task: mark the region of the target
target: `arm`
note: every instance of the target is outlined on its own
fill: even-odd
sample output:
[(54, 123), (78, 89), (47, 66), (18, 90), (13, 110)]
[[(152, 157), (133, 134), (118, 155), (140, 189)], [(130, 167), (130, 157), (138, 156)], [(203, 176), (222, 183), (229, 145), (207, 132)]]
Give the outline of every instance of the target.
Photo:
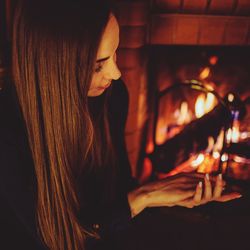
[(132, 217), (136, 216), (138, 214), (147, 207), (152, 207), (167, 206), (169, 207), (177, 205), (186, 207), (191, 208), (212, 201), (218, 201), (223, 202), (242, 197), (239, 193), (222, 194), (225, 184), (222, 178), (221, 174), (216, 177), (209, 177), (208, 173), (204, 176), (203, 174), (180, 174), (178, 175), (172, 176), (165, 179), (148, 184), (136, 189), (128, 194), (128, 199), (131, 211)]

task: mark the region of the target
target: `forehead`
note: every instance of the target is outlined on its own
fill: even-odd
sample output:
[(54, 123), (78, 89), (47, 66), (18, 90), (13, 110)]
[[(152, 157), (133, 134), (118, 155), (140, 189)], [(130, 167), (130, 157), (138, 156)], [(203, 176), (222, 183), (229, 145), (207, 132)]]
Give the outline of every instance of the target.
[(117, 48), (119, 43), (119, 27), (118, 23), (116, 19), (113, 15), (111, 15), (108, 22), (103, 34), (99, 48), (98, 47), (97, 59), (106, 57), (111, 56), (113, 55)]

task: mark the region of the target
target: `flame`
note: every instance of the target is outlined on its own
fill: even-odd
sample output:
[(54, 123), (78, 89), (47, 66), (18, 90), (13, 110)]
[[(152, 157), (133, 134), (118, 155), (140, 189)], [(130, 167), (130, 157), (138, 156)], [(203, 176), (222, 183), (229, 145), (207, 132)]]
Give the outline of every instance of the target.
[(228, 96), (228, 100), (229, 102), (233, 102), (235, 97), (234, 96), (232, 93), (229, 93)]
[(158, 123), (157, 121), (156, 138), (156, 144), (160, 145), (164, 143), (166, 139), (166, 135), (167, 127), (165, 120), (163, 118), (159, 118)]
[(233, 125), (231, 129), (230, 127), (227, 131), (226, 139), (227, 143), (232, 143), (230, 142), (237, 143), (238, 143), (240, 139), (241, 135), (240, 131), (240, 127), (239, 120), (238, 122), (237, 120), (233, 122)]
[(214, 144), (213, 152), (220, 152), (222, 149), (223, 148), (224, 136), (225, 133), (223, 129), (221, 129), (221, 130), (218, 137), (217, 138), (215, 145)]
[(224, 162), (226, 162), (228, 159), (228, 155), (229, 154), (225, 153), (221, 156), (221, 161)]
[(176, 110), (175, 114), (177, 118), (177, 123), (178, 125), (182, 125), (186, 124), (191, 121), (191, 116), (190, 112), (188, 108), (188, 103), (184, 101), (184, 102), (181, 103), (180, 109)]
[(217, 64), (218, 60), (218, 57), (216, 56), (212, 56), (209, 58), (209, 62), (212, 66), (213, 65)]
[(208, 93), (207, 96), (205, 103), (205, 113), (209, 112), (210, 111), (214, 108), (215, 98), (215, 97), (212, 93)]
[(210, 73), (210, 68), (209, 67), (205, 67), (201, 72), (199, 76), (201, 80), (205, 80), (207, 77), (208, 79), (208, 77)]
[(209, 93), (205, 96), (204, 94), (200, 94), (197, 99), (195, 103), (195, 114), (197, 118), (199, 118), (213, 109), (215, 105), (215, 100), (216, 102), (215, 96), (211, 93)]
[(201, 95), (199, 95), (196, 101), (195, 106), (195, 114), (197, 118), (199, 118), (203, 116), (205, 112), (205, 97), (202, 93)]
[(236, 125), (235, 123), (232, 129), (232, 142), (235, 143), (239, 142), (240, 137), (239, 124), (238, 122)]
[(212, 152), (215, 142), (214, 144), (214, 138), (210, 136), (208, 138), (208, 145), (206, 150), (204, 150), (208, 153)]
[(154, 150), (154, 145), (153, 141), (149, 141), (147, 144), (146, 149), (146, 153), (149, 154), (153, 152)]
[(191, 164), (191, 166), (195, 168), (199, 166), (204, 160), (205, 158), (204, 154), (200, 153), (197, 157)]

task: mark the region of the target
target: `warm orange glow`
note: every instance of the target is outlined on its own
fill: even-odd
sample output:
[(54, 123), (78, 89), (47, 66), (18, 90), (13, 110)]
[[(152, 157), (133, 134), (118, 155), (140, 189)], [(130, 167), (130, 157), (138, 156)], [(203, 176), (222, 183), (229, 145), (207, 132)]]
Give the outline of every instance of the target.
[(195, 114), (197, 118), (199, 118), (203, 116), (205, 112), (205, 98), (204, 94), (200, 94), (202, 95), (199, 95), (196, 101), (195, 106)]
[(204, 150), (208, 153), (212, 152), (214, 145), (214, 138), (210, 136), (208, 138), (208, 146), (206, 150)]
[(143, 170), (141, 176), (139, 177), (139, 181), (141, 184), (147, 181), (150, 177), (152, 173), (153, 167), (152, 168), (152, 163), (149, 158), (145, 158), (143, 164)]
[(180, 125), (184, 125), (190, 122), (192, 118), (191, 112), (189, 111), (188, 104), (187, 102), (182, 102), (180, 107), (181, 108), (177, 110), (176, 109), (175, 114), (177, 118), (177, 124)]
[(217, 153), (221, 151), (223, 146), (224, 138), (224, 134), (225, 134), (223, 129), (222, 129), (219, 134), (219, 136), (218, 136), (215, 144), (213, 149), (213, 153), (216, 152), (214, 153), (218, 152)]
[(205, 67), (201, 72), (199, 76), (201, 80), (205, 80), (207, 77), (208, 79), (208, 77), (210, 73), (210, 68), (209, 67)]
[(168, 173), (160, 173), (158, 174), (158, 178), (163, 179), (161, 178), (165, 178), (169, 176), (175, 175), (182, 172), (193, 172), (196, 168), (196, 166), (193, 166), (192, 163), (197, 159), (197, 155), (194, 155), (192, 156), (186, 161), (177, 166), (171, 171)]
[(228, 100), (229, 102), (233, 102), (234, 98), (234, 96), (231, 92), (229, 95), (228, 93)]
[(164, 143), (166, 139), (166, 135), (167, 127), (166, 122), (163, 118), (159, 118), (157, 123), (156, 136), (156, 144), (159, 145), (163, 144)]
[(240, 127), (239, 120), (238, 122), (237, 120), (233, 122), (233, 124), (232, 128), (229, 128), (227, 132), (226, 139), (227, 143), (231, 143), (231, 142), (235, 143), (239, 142), (241, 135), (240, 131)]
[(148, 142), (148, 143), (146, 147), (146, 153), (149, 154), (153, 152), (154, 150), (154, 146), (153, 141), (152, 141)]
[(202, 173), (209, 173), (213, 172), (217, 170), (219, 165), (219, 159), (215, 159), (211, 154), (204, 154), (203, 157), (204, 155), (204, 160), (202, 162), (198, 167), (198, 168), (197, 172)]
[(191, 163), (192, 167), (197, 167), (203, 162), (205, 158), (204, 154), (200, 153), (195, 160)]
[(224, 153), (221, 157), (221, 161), (224, 162), (228, 160), (228, 154)]
[(240, 136), (240, 124), (238, 120), (236, 120), (233, 122), (232, 135), (232, 142), (235, 143), (239, 142)]
[(209, 112), (210, 111), (214, 108), (215, 98), (215, 97), (212, 93), (208, 93), (207, 96), (205, 103), (205, 113)]
[(218, 57), (216, 56), (212, 56), (209, 58), (209, 62), (212, 66), (213, 65), (217, 64), (218, 60)]
[(195, 114), (196, 118), (200, 118), (201, 117), (205, 114), (209, 112), (214, 108), (216, 100), (214, 95), (211, 93), (209, 93), (205, 96), (204, 94), (200, 94), (197, 99), (195, 103)]

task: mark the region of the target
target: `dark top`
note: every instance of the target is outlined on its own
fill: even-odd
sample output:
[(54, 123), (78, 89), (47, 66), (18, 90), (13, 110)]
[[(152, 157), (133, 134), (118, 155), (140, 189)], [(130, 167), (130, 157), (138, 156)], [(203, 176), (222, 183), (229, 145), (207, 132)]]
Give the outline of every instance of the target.
[[(35, 213), (35, 197), (34, 190), (35, 180), (34, 167), (29, 148), (25, 128), (15, 95), (11, 88), (7, 87), (0, 91), (0, 200), (1, 204), (0, 209), (0, 248), (5, 250), (10, 249), (46, 249), (41, 242), (36, 232)], [(124, 136), (124, 131), (128, 108), (128, 94), (125, 86), (121, 80), (114, 81), (108, 101), (108, 114), (110, 125), (110, 129), (113, 143), (117, 153), (117, 173), (115, 187), (116, 192), (113, 198), (108, 202), (102, 202), (102, 198), (109, 195), (103, 186), (104, 185), (103, 178), (96, 178), (93, 173), (88, 173), (88, 180), (86, 185), (93, 185), (89, 189), (89, 197), (95, 197), (86, 203), (89, 205), (84, 212), (82, 218), (86, 226), (98, 231), (101, 237), (100, 241), (92, 238), (87, 240), (87, 249), (103, 249), (106, 244), (110, 244), (129, 227), (131, 219), (130, 211), (127, 199), (127, 192), (133, 188), (135, 183), (131, 177), (130, 168), (125, 145)], [(90, 102), (97, 102), (102, 96), (91, 99)]]

